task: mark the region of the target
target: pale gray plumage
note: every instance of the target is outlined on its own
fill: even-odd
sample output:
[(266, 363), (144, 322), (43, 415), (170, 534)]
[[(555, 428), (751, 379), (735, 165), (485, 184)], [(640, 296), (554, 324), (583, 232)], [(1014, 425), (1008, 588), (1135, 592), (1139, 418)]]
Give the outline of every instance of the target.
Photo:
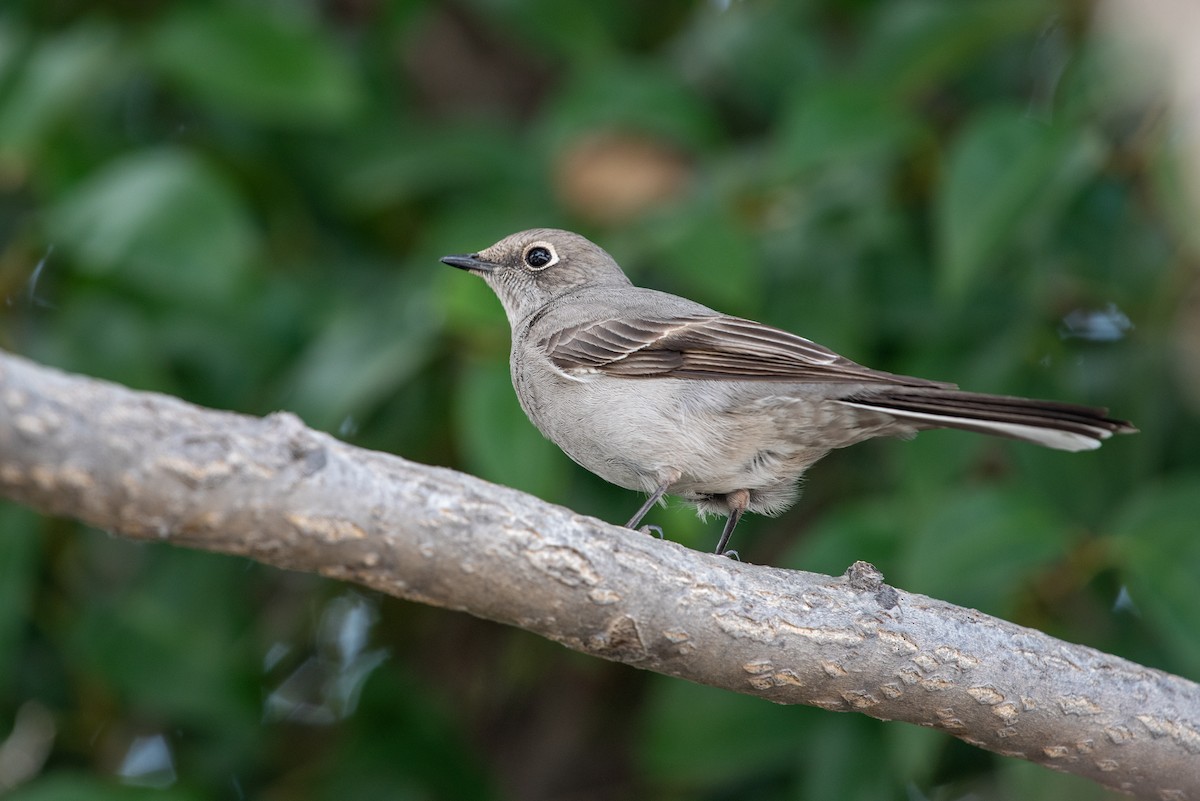
[(1019, 439), (1070, 452), (1095, 448), (1112, 434), (1135, 431), (1128, 423), (1108, 418), (1102, 408), (958, 391), (955, 385), (868, 369), (804, 338), (748, 320), (727, 316), (685, 298), (634, 286), (607, 252), (578, 234), (554, 229), (536, 229), (513, 234), (477, 254), (443, 257), (442, 262), (480, 274), (499, 297), (512, 328), (511, 372), (520, 403), (534, 425), (577, 463), (610, 482), (651, 496), (629, 523), (632, 528), (665, 493), (680, 496), (703, 512), (729, 515), (717, 552), (722, 552), (743, 511), (774, 515), (792, 505), (802, 473), (829, 451), (878, 436), (910, 436), (926, 428), (957, 428)]

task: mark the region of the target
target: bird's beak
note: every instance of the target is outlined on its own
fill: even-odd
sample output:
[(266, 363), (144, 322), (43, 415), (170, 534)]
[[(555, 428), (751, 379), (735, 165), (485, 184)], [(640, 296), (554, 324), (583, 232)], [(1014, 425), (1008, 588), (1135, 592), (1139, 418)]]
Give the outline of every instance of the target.
[(478, 254), (471, 254), (469, 255), (451, 255), (441, 258), (441, 262), (456, 267), (473, 272), (482, 273), (487, 273), (492, 271), (497, 267), (493, 263), (480, 259)]

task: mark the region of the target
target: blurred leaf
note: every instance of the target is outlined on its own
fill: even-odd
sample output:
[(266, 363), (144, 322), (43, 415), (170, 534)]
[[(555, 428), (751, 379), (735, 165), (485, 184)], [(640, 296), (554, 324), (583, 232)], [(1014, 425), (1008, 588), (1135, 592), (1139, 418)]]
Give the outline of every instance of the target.
[[(504, 311), (495, 294), (482, 279), (458, 270), (447, 268), (437, 277), (437, 283), (441, 288), (438, 297), (444, 310), (446, 323), (451, 330), (461, 331), (477, 339), (486, 336), (487, 330), (507, 337), (508, 325)], [(508, 351), (508, 340), (502, 343), (490, 341), (491, 352), (495, 357)], [(476, 252), (491, 243), (464, 242), (461, 249), (463, 253)]]
[[(886, 461), (880, 467), (889, 469), (889, 473), (898, 484), (896, 491), (909, 503), (921, 508), (928, 504), (935, 504), (950, 491), (954, 492), (967, 483), (989, 450), (1003, 452), (1010, 448), (1021, 448), (1020, 444), (1000, 443), (993, 439), (967, 432), (948, 430), (936, 430), (921, 433), (910, 440), (895, 440), (873, 443), (868, 446), (882, 450)], [(944, 378), (944, 375), (934, 374), (933, 378)]]
[(1171, 225), (1174, 233), (1180, 241), (1188, 243), (1192, 252), (1200, 252), (1200, 228), (1194, 224), (1200, 204), (1195, 184), (1188, 180), (1194, 174), (1195, 166), (1186, 154), (1186, 146), (1181, 142), (1173, 142), (1173, 146), (1161, 148), (1150, 154), (1148, 177), (1153, 184), (1165, 218)]
[(1020, 799), (1024, 801), (1125, 801), (1129, 795), (1112, 790), (1106, 790), (1087, 778), (1049, 770), (1043, 766), (1021, 759), (1004, 759), (996, 761), (997, 777), (994, 791), (986, 796), (991, 799)]
[(51, 128), (65, 117), (78, 111), (81, 104), (118, 70), (120, 63), (118, 38), (113, 30), (93, 24), (82, 25), (39, 42), (23, 61), (19, 56), (21, 36), (15, 29), (0, 22), (0, 103), (0, 170), (13, 160), (28, 160), (44, 146)]
[(1181, 473), (1161, 482), (1143, 487), (1131, 497), (1112, 523), (1113, 534), (1133, 602), (1144, 614), (1147, 622), (1163, 639), (1164, 645), (1180, 663), (1182, 673), (1200, 676), (1200, 640), (1195, 636), (1200, 615), (1200, 596), (1197, 592), (1197, 579), (1200, 573), (1200, 473)]
[(260, 5), (230, 4), (180, 4), (149, 32), (147, 44), (151, 58), (165, 74), (218, 109), (232, 108), (258, 121), (268, 123), (343, 123), (360, 107), (362, 93), (357, 76), (346, 57), (327, 40), (322, 31), (289, 6), (275, 6), (273, 12)]
[(135, 387), (157, 387), (165, 390), (171, 385), (154, 323), (144, 308), (117, 293), (94, 291), (75, 293), (60, 305), (62, 322), (32, 343), (26, 351), (31, 357), (91, 375), (117, 381)]
[[(643, 523), (657, 525), (663, 530), (665, 538), (702, 552), (711, 552), (717, 543), (724, 521), (720, 518), (711, 517), (702, 521), (693, 508), (678, 500), (669, 498), (666, 507), (658, 507), (648, 513)], [(644, 499), (642, 495), (619, 489), (616, 502), (610, 505), (614, 512), (603, 517), (616, 524), (623, 524)], [(740, 523), (735, 538), (736, 544), (745, 542), (743, 536), (753, 537), (757, 523), (750, 521)], [(754, 545), (747, 544), (751, 549)]]
[[(639, 755), (650, 775), (669, 786), (692, 788), (729, 783), (737, 777), (754, 773), (773, 763), (784, 763), (794, 751), (794, 744), (783, 734), (800, 732), (812, 720), (802, 709), (769, 704), (761, 700), (661, 676), (653, 676), (650, 681), (654, 690), (645, 711), (645, 720), (639, 728)], [(694, 793), (685, 792), (682, 797), (691, 797)]]
[[(611, 34), (616, 22), (629, 24), (636, 15), (621, 14), (622, 4), (566, 3), (555, 0), (521, 0), (517, 2), (491, 2), (487, 0), (473, 0), (465, 5), (477, 7), (483, 13), (503, 17), (503, 29), (521, 32), (517, 42), (529, 45), (520, 49), (528, 51), (527, 57), (566, 59), (575, 58), (584, 60), (611, 55)], [(560, 35), (564, 31), (570, 31), (571, 35), (567, 37)]]
[(520, 408), (511, 383), (507, 363), (468, 364), (455, 392), (457, 429), (468, 471), (482, 478), (522, 490), (552, 502), (560, 497), (570, 467), (568, 457), (539, 433)]
[[(1105, 444), (1098, 452), (1066, 453), (1014, 442), (1009, 451), (1015, 473), (1047, 503), (1055, 504), (1060, 513), (1074, 521), (1079, 528), (1087, 527), (1094, 531), (1108, 530), (1112, 515), (1128, 497), (1130, 480), (1136, 480), (1137, 468), (1131, 461), (1143, 447), (1130, 438), (1122, 436)], [(1123, 417), (1126, 409), (1114, 410), (1117, 417)], [(1074, 400), (1089, 401), (1089, 397), (1075, 397)], [(1073, 396), (1061, 395), (1065, 399)]]
[(21, 646), (25, 629), (30, 622), (38, 576), (42, 538), (40, 519), (35, 513), (0, 500), (0, 699), (16, 689), (7, 685), (18, 675), (20, 662), (25, 650)]
[(651, 219), (646, 235), (656, 248), (653, 265), (656, 274), (669, 276), (676, 292), (729, 313), (749, 312), (761, 301), (763, 272), (760, 268), (760, 250), (757, 242), (723, 207), (703, 197), (699, 202), (675, 209), (670, 214)]
[(824, 799), (837, 798), (846, 801), (874, 801), (895, 796), (902, 785), (902, 779), (881, 770), (882, 730), (868, 718), (855, 714), (826, 714), (814, 716), (801, 741), (803, 745), (797, 749), (797, 756), (800, 790), (795, 797), (810, 799)]
[(5, 795), (6, 801), (106, 801), (199, 801), (207, 796), (203, 793), (181, 787), (155, 788), (139, 788), (120, 783), (112, 779), (58, 772), (44, 775), (29, 783), (16, 788)]
[(13, 79), (15, 73), (14, 66), (19, 64), (26, 48), (27, 44), (28, 33), (12, 20), (0, 20), (0, 86), (8, 86)]
[(781, 562), (788, 565), (800, 566), (804, 569), (831, 575), (840, 575), (857, 560), (865, 560), (877, 565), (887, 574), (897, 562), (897, 552), (903, 552), (906, 532), (901, 523), (906, 509), (903, 498), (893, 495), (887, 498), (870, 497), (841, 505), (822, 516), (808, 533)]
[(869, 88), (856, 85), (829, 84), (797, 96), (790, 111), (782, 120), (778, 158), (779, 168), (786, 176), (818, 168), (839, 167), (861, 167), (862, 163), (885, 159), (895, 160), (902, 157), (911, 143), (922, 131), (918, 121), (899, 104), (892, 104)]
[(335, 751), (316, 777), (306, 776), (303, 797), (332, 801), (351, 799), (469, 799), (479, 801), (502, 797), (490, 783), (483, 760), (460, 727), (462, 696), (449, 699), (409, 673), (402, 665), (393, 664), (370, 677), (363, 689), (362, 704), (354, 725), (339, 738)]
[(1020, 111), (993, 108), (976, 118), (959, 136), (947, 160), (936, 206), (942, 289), (956, 297), (977, 284), (983, 271), (1000, 263), (999, 254), (1009, 249), (1023, 224), (1050, 225), (1048, 202), (1054, 199), (1061, 203), (1099, 163), (1102, 153), (1098, 142), (1070, 125), (1049, 125), (1030, 118)]
[(925, 518), (910, 521), (903, 537), (906, 557), (895, 579), (896, 586), (1003, 617), (1032, 572), (1064, 555), (1069, 530), (1050, 507), (1044, 506), (1029, 493), (1012, 489), (963, 487), (954, 495), (941, 499)]
[(298, 356), (286, 403), (310, 425), (336, 432), (347, 418), (360, 419), (398, 385), (407, 381), (429, 358), (439, 320), (433, 303), (427, 277), (416, 274), (393, 283), (375, 297), (352, 296), (335, 308), (320, 327), (320, 333), (302, 356)]
[(431, 126), (423, 119), (405, 126), (389, 119), (376, 127), (357, 131), (337, 149), (322, 148), (314, 157), (326, 160), (328, 179), (345, 207), (352, 210), (372, 210), (434, 194), (441, 194), (468, 187), (475, 192), (482, 177), (491, 183), (520, 182), (527, 173), (530, 162), (521, 157), (520, 149), (510, 132), (483, 122), (470, 126)]
[(691, 21), (678, 32), (668, 54), (678, 73), (689, 83), (699, 88), (713, 107), (726, 106), (733, 123), (728, 128), (746, 130), (764, 124), (771, 127), (777, 124), (779, 111), (786, 107), (786, 98), (828, 72), (829, 43), (821, 24), (821, 4), (810, 2), (775, 3), (712, 2), (694, 5)]
[(101, 168), (63, 198), (51, 211), (46, 223), (51, 241), (62, 244), (90, 272), (112, 276), (150, 295), (188, 303), (227, 301), (258, 245), (256, 234), (238, 196), (209, 165), (185, 151), (166, 148), (133, 153)]
[(888, 773), (898, 784), (902, 782), (923, 786), (928, 785), (935, 773), (939, 756), (947, 746), (947, 738), (944, 732), (921, 726), (903, 724), (884, 727), (881, 733), (887, 757)]
[[(702, 796), (701, 788), (723, 787), (728, 798), (833, 798), (866, 801), (890, 797), (906, 780), (879, 770), (885, 745), (881, 728), (863, 716), (832, 714), (804, 707), (774, 706), (757, 699), (657, 676), (652, 681), (653, 692), (644, 720), (639, 722), (638, 753), (648, 774), (662, 787), (675, 791), (657, 794), (677, 799)], [(935, 745), (945, 736), (931, 731), (923, 740)]]
[(895, 0), (880, 6), (880, 13), (874, 16), (864, 49), (864, 84), (880, 87), (887, 86), (890, 91), (905, 94), (924, 89), (931, 83), (961, 77), (963, 63), (977, 63), (987, 47), (999, 41), (1036, 30), (1046, 24), (1047, 10), (1045, 4), (1036, 0), (970, 0), (948, 3), (937, 0)]
[(580, 135), (601, 130), (619, 130), (660, 136), (698, 151), (716, 138), (718, 127), (711, 111), (694, 93), (657, 65), (606, 61), (601, 64), (579, 70), (556, 97), (545, 115), (547, 145), (555, 149)]
[[(1131, 300), (1139, 296), (1146, 285), (1156, 283), (1160, 265), (1171, 263), (1179, 243), (1145, 225), (1145, 221), (1129, 214), (1129, 207), (1137, 201), (1129, 195), (1138, 191), (1112, 174), (1102, 173), (1084, 187), (1083, 191), (1067, 205), (1050, 249), (1042, 255), (1048, 265), (1058, 274), (1071, 276), (1073, 280), (1087, 280), (1093, 291), (1090, 301), (1099, 308), (1116, 299)], [(1161, 210), (1168, 219), (1172, 210), (1184, 211), (1185, 207), (1175, 205), (1167, 187), (1160, 185)], [(1170, 180), (1176, 181), (1188, 173), (1180, 163), (1173, 163), (1165, 171), (1175, 176)], [(1194, 219), (1191, 209), (1186, 211), (1186, 219)], [(1197, 232), (1189, 231), (1185, 236), (1190, 237)], [(1159, 172), (1151, 168), (1151, 176)]]
[[(78, 665), (86, 667), (92, 677), (103, 682), (130, 709), (153, 709), (189, 725), (221, 730), (225, 748), (245, 747), (247, 737), (255, 735), (261, 717), (257, 670), (253, 644), (242, 636), (251, 610), (245, 603), (247, 586), (241, 580), (245, 566), (227, 557), (122, 542), (117, 546), (125, 558), (117, 568), (128, 572), (118, 593), (112, 586), (98, 589), (87, 608), (78, 610), (69, 630), (69, 646)], [(100, 552), (97, 559), (88, 563), (90, 583), (98, 584), (96, 576), (105, 570), (104, 558), (114, 558), (115, 552)]]

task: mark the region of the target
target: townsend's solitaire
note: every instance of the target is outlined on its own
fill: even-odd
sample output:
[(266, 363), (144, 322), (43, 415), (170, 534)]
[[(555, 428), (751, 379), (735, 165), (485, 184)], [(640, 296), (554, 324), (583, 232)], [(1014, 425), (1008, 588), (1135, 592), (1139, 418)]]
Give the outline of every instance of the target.
[(923, 429), (955, 428), (1012, 438), (1066, 451), (1092, 450), (1113, 434), (1136, 431), (1129, 423), (1107, 417), (1104, 409), (1054, 402), (960, 391), (954, 384), (881, 372), (861, 366), (805, 338), (749, 320), (728, 316), (682, 297), (634, 286), (607, 252), (580, 235), (557, 229), (534, 229), (514, 234), (475, 254), (443, 257), (442, 262), (479, 274), (499, 297), (512, 329), (511, 374), (519, 402), (533, 424), (577, 463), (613, 484), (650, 495), (626, 525), (635, 529), (647, 512), (667, 494), (678, 495), (701, 512), (728, 516), (716, 552), (724, 554), (732, 531), (745, 510), (774, 516), (792, 505), (803, 471), (830, 451), (879, 436), (911, 436)]

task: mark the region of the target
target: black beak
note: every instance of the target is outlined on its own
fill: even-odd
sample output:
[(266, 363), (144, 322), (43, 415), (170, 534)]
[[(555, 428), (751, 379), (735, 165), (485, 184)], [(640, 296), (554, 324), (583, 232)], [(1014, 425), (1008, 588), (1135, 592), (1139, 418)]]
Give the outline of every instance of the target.
[(489, 272), (495, 269), (496, 265), (487, 261), (481, 260), (477, 254), (469, 255), (451, 255), (441, 258), (441, 262), (462, 269), (474, 272), (485, 273)]

